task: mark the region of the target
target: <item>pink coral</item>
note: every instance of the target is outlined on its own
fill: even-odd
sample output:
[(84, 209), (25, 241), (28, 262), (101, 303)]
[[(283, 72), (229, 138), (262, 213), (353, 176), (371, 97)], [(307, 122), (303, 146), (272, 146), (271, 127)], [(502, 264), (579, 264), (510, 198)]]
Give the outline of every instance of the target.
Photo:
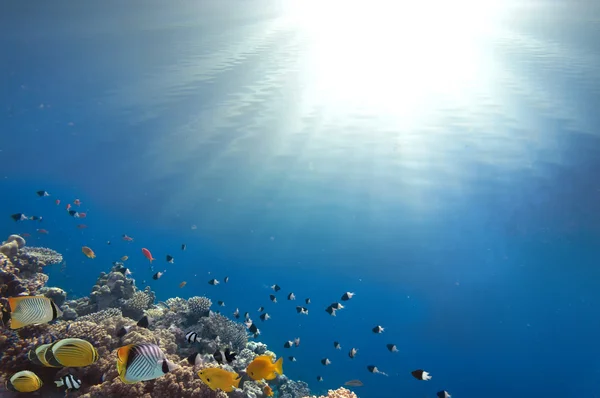
[(357, 398), (357, 395), (353, 392), (349, 390), (342, 387), (336, 390), (329, 390), (327, 395), (318, 397), (314, 396), (310, 397), (303, 397), (306, 398)]

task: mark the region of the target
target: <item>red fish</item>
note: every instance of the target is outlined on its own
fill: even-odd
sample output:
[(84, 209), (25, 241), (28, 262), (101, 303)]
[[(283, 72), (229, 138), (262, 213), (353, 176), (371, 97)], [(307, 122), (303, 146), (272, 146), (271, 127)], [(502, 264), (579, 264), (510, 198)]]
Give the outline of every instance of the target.
[(86, 218), (87, 214), (88, 213), (82, 212), (77, 213), (79, 214), (79, 218)]
[(60, 205), (60, 200), (58, 199), (55, 200), (56, 205)]
[(41, 234), (48, 234), (49, 232), (47, 230), (43, 229), (37, 229), (37, 232)]
[(20, 236), (25, 237), (31, 237), (31, 234), (27, 233), (24, 233)]
[(71, 204), (67, 204), (66, 206), (66, 210), (69, 211), (71, 208)]
[(79, 229), (83, 229), (88, 228), (88, 226), (84, 224), (81, 224), (77, 225), (78, 230)]
[(142, 252), (144, 256), (149, 260), (151, 264), (154, 259), (152, 256), (151, 252), (147, 249), (146, 248), (142, 248)]
[(79, 199), (75, 199), (73, 203), (78, 206), (82, 205), (81, 204), (81, 201)]
[(122, 237), (123, 240), (130, 242), (134, 240), (134, 239), (125, 234)]

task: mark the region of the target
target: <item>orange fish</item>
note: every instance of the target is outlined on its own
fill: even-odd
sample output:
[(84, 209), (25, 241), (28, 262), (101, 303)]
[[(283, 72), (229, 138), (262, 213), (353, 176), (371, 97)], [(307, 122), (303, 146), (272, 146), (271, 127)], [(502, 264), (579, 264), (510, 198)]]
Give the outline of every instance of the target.
[(71, 204), (67, 204), (66, 207), (67, 212), (69, 209), (70, 211), (71, 205)]
[(22, 237), (31, 237), (31, 234), (27, 233), (24, 233), (23, 232)]
[(79, 214), (79, 218), (86, 218), (87, 214), (88, 213), (82, 212), (77, 213)]
[(265, 385), (263, 389), (263, 393), (265, 396), (270, 397), (274, 395), (273, 391), (269, 385)]
[(62, 202), (58, 199), (55, 200), (56, 205), (60, 205), (60, 202)]
[(183, 288), (187, 283), (188, 282), (184, 281), (179, 284), (179, 288)]
[(122, 237), (123, 240), (130, 242), (134, 240), (134, 239), (125, 234)]
[(147, 249), (146, 248), (142, 248), (142, 252), (144, 256), (149, 260), (151, 264), (153, 260), (155, 260), (152, 256), (151, 252)]
[(47, 230), (43, 229), (37, 229), (37, 232), (41, 234), (48, 234), (49, 232)]
[(81, 224), (77, 225), (78, 230), (79, 229), (83, 229), (88, 228), (88, 226), (84, 224)]
[(81, 201), (79, 199), (75, 199), (73, 203), (78, 206), (82, 205), (81, 204)]
[(82, 248), (82, 252), (89, 258), (94, 259), (96, 256), (92, 249), (86, 246), (83, 246)]

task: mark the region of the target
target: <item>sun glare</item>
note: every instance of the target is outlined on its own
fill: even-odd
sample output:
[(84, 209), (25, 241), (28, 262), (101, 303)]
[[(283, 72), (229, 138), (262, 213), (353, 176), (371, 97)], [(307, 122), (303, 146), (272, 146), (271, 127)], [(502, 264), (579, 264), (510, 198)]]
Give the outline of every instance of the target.
[(494, 18), (501, 10), (496, 0), (432, 0), (426, 1), (384, 0), (291, 0), (288, 21), (308, 37), (307, 66), (312, 75), (310, 81), (315, 96), (330, 107), (334, 104), (377, 108), (377, 112), (415, 112), (435, 94), (457, 93), (475, 78), (482, 65), (480, 50), (483, 41), (491, 32)]

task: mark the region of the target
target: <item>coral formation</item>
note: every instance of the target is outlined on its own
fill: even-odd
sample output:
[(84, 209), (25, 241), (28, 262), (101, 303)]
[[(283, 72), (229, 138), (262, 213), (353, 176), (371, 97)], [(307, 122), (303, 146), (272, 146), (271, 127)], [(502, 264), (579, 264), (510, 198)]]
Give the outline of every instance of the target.
[(327, 395), (322, 396), (318, 397), (314, 396), (306, 396), (303, 398), (357, 398), (357, 395), (353, 392), (349, 390), (342, 387), (336, 390), (329, 390)]
[[(24, 294), (40, 294), (50, 298), (63, 308), (63, 317), (54, 323), (27, 326), (17, 330), (0, 327), (0, 383), (15, 372), (26, 369), (32, 370), (45, 382), (39, 394), (49, 396), (57, 391), (53, 381), (69, 372), (82, 381), (81, 389), (67, 393), (72, 397), (106, 398), (111, 397), (144, 397), (257, 398), (264, 397), (263, 384), (249, 379), (244, 370), (258, 354), (272, 354), (263, 343), (248, 342), (246, 326), (210, 311), (212, 301), (206, 297), (174, 298), (154, 306), (155, 296), (148, 286), (143, 291), (136, 288), (135, 281), (114, 268), (108, 273), (101, 273), (89, 297), (66, 301), (66, 291), (55, 287), (44, 287), (48, 277), (42, 271), (45, 265), (62, 261), (62, 256), (48, 249), (30, 248), (26, 251), (25, 241), (14, 236), (4, 244), (12, 258), (0, 252), (0, 298)], [(157, 344), (169, 360), (179, 365), (177, 369), (154, 380), (132, 384), (124, 384), (118, 376), (116, 366), (116, 350), (123, 345), (143, 342)], [(89, 366), (78, 368), (52, 368), (35, 365), (28, 358), (28, 352), (42, 344), (53, 342), (65, 338), (81, 338), (93, 344), (98, 351), (99, 360)], [(199, 378), (196, 373), (199, 369), (215, 366), (238, 372), (242, 378), (240, 388), (228, 394), (221, 391), (212, 391)], [(305, 383), (288, 380), (286, 376), (280, 376), (271, 384), (280, 398), (297, 398), (310, 394)], [(216, 350), (227, 346), (239, 354), (233, 366), (218, 365), (212, 355)], [(200, 366), (190, 366), (185, 358), (194, 351), (200, 352)], [(136, 326), (136, 322), (144, 313), (152, 319), (148, 329)], [(185, 333), (193, 330), (198, 334), (199, 344), (191, 344), (186, 341)], [(131, 326), (127, 334), (119, 338), (115, 334), (124, 326)]]

